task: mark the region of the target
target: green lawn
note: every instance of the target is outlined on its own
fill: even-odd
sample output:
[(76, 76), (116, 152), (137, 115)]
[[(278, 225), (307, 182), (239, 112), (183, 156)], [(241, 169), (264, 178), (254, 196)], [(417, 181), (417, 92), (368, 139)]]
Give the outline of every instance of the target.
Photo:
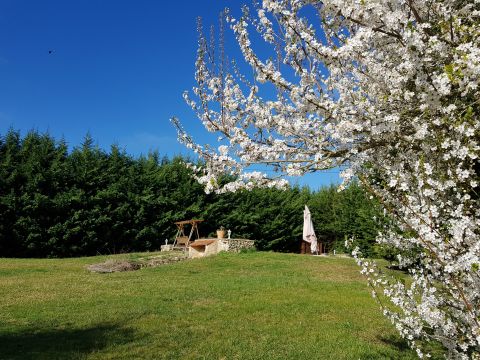
[(215, 257), (188, 261), (130, 272), (107, 274), (96, 274), (85, 271), (86, 265), (103, 261), (108, 257), (36, 260), (26, 259), (0, 259), (0, 358), (9, 359), (416, 359), (414, 355), (399, 338), (392, 326), (382, 315), (352, 259), (316, 257), (288, 254), (264, 253), (222, 254)]

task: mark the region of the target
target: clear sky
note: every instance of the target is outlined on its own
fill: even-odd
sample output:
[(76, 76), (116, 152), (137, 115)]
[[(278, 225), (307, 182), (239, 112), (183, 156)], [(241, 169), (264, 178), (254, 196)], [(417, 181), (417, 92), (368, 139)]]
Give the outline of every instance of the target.
[[(58, 139), (63, 137), (71, 147), (79, 144), (88, 131), (101, 147), (107, 149), (113, 143), (117, 143), (133, 156), (156, 149), (163, 155), (188, 154), (187, 150), (176, 141), (176, 132), (168, 120), (174, 115), (180, 118), (187, 128), (200, 143), (211, 140), (182, 98), (183, 91), (191, 89), (194, 84), (194, 64), (197, 46), (196, 17), (201, 16), (205, 25), (217, 24), (219, 12), (225, 7), (231, 8), (234, 14), (239, 12), (241, 5), (250, 0), (187, 0), (181, 1), (139, 0), (0, 0), (0, 134), (4, 134), (11, 127), (25, 133), (31, 129), (49, 133)], [(315, 174), (293, 181), (315, 188), (338, 181), (338, 172), (330, 171), (323, 174)], [(236, 54), (235, 45), (230, 37), (226, 48)]]

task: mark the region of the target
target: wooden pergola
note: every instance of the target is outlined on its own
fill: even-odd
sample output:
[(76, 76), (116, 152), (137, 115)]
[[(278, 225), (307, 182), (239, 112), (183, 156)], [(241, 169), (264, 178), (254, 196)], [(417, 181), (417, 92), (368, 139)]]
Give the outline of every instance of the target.
[[(198, 224), (205, 220), (199, 219), (192, 219), (190, 220), (186, 220), (175, 222), (175, 224), (177, 227), (177, 232), (174, 243), (174, 247), (178, 247), (180, 246), (185, 248), (194, 240), (200, 238), (198, 227)], [(185, 230), (185, 225), (192, 225), (188, 236), (186, 235)], [(194, 234), (196, 236), (194, 239)]]

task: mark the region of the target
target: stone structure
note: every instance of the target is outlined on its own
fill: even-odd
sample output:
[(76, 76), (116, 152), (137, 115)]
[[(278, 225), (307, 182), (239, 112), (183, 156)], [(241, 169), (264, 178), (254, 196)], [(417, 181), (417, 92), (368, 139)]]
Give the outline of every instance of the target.
[(193, 242), (189, 247), (189, 258), (196, 258), (216, 254), (221, 251), (220, 248), (221, 247), (220, 240), (212, 239), (200, 239)]
[(161, 250), (162, 252), (167, 251), (172, 251), (174, 249), (173, 244), (168, 244), (164, 245), (161, 245)]
[(225, 239), (221, 241), (225, 243), (225, 251), (232, 252), (239, 252), (243, 249), (255, 249), (254, 240), (244, 239)]
[(242, 239), (198, 239), (192, 243), (189, 247), (189, 258), (196, 258), (216, 254), (222, 251), (233, 252), (239, 252), (243, 249), (250, 249), (254, 248), (254, 240)]

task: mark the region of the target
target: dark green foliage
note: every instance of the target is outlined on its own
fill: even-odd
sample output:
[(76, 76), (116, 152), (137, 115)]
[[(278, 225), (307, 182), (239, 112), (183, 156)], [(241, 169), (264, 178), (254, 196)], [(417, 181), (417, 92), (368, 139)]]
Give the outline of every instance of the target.
[(202, 188), (191, 176), (191, 172), (180, 158), (161, 158), (157, 152), (135, 160), (115, 144), (108, 153), (97, 147), (89, 134), (81, 144), (69, 153), (65, 141), (56, 141), (49, 135), (32, 131), (22, 138), (18, 131), (10, 130), (4, 137), (0, 136), (0, 257), (64, 257), (150, 250), (158, 250), (167, 238), (171, 241), (176, 231), (173, 221), (195, 218), (205, 219), (200, 228), (201, 236), (211, 235), (221, 226), (232, 230), (232, 237), (255, 239), (259, 250), (294, 252), (299, 251), (302, 234), (304, 204), (310, 207), (317, 235), (327, 246), (328, 250), (344, 250), (343, 244), (346, 237), (354, 237), (367, 255), (372, 255), (373, 243), (377, 230), (377, 225), (373, 218), (379, 214), (378, 208), (356, 183), (339, 193), (333, 186), (313, 192), (306, 188), (293, 188), (283, 191), (272, 189), (258, 189), (227, 194), (205, 194)]
[(259, 250), (272, 250), (286, 252), (298, 251), (300, 246), (300, 240), (302, 236), (303, 216), (303, 209), (311, 193), (307, 190), (300, 190), (296, 187), (286, 191), (271, 189), (256, 189), (249, 191), (240, 191), (235, 193), (213, 196), (206, 209), (204, 217), (208, 226), (207, 231), (213, 232), (218, 225), (232, 230), (232, 237), (239, 237), (257, 240), (256, 245)]

